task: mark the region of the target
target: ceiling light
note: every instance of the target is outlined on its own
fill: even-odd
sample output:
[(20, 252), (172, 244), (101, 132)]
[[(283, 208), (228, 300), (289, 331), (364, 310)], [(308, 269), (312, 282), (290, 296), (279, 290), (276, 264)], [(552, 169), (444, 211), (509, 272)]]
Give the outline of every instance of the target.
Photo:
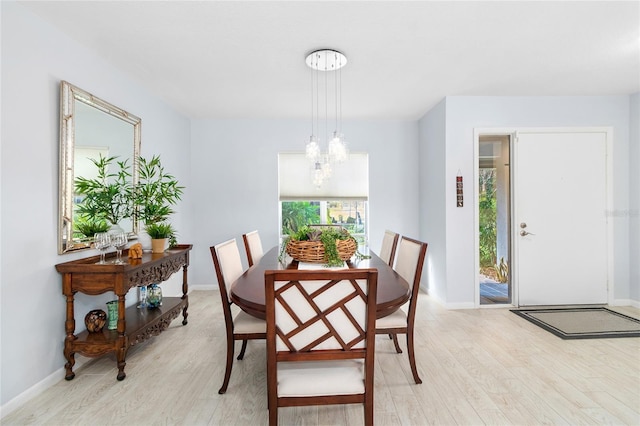
[[(347, 62), (346, 56), (337, 50), (329, 49), (312, 51), (306, 58), (306, 63), (311, 69), (311, 135), (306, 146), (306, 155), (312, 164), (314, 186), (322, 187), (323, 182), (331, 177), (333, 165), (345, 161), (349, 154), (341, 131), (342, 119), (341, 85), (341, 68), (345, 66)], [(333, 109), (334, 125), (331, 139), (329, 135), (329, 107), (330, 99), (329, 94), (330, 74), (333, 80)], [(325, 152), (322, 151), (320, 139), (320, 103), (322, 97), (324, 110), (324, 139), (327, 143), (327, 148)], [(320, 97), (321, 85), (324, 90), (324, 96)], [(320, 71), (323, 77), (321, 84)]]

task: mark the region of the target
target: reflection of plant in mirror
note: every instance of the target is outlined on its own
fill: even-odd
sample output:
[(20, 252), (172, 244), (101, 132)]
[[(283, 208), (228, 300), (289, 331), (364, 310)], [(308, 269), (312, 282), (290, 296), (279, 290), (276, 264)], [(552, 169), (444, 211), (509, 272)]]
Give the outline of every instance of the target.
[(108, 231), (109, 227), (108, 223), (104, 220), (100, 219), (95, 219), (92, 217), (81, 215), (74, 220), (74, 229), (85, 237), (92, 238), (95, 233), (104, 232)]
[[(131, 217), (133, 209), (133, 189), (130, 168), (128, 161), (116, 161), (116, 157), (104, 157), (100, 155), (98, 159), (90, 159), (98, 169), (97, 177), (90, 179), (78, 176), (75, 180), (75, 193), (85, 196), (77, 206), (77, 214), (97, 220), (105, 220), (115, 226), (120, 220)], [(110, 173), (109, 168), (115, 160), (119, 170), (114, 173)]]
[(170, 207), (175, 204), (180, 200), (184, 187), (179, 186), (177, 181), (173, 175), (166, 173), (161, 163), (159, 156), (153, 156), (150, 161), (140, 156), (139, 161), (139, 182), (135, 189), (134, 201), (138, 211), (138, 218), (146, 225), (164, 221), (175, 211)]

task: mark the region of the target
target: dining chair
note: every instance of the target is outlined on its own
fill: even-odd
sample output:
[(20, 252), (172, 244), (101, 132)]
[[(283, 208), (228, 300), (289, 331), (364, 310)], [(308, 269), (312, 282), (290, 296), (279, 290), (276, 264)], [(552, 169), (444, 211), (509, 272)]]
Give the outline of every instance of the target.
[(393, 313), (376, 321), (376, 334), (387, 334), (393, 339), (395, 347), (397, 353), (403, 353), (398, 343), (397, 334), (406, 334), (408, 357), (412, 373), (416, 384), (422, 383), (417, 371), (414, 344), (414, 327), (419, 289), (423, 266), (428, 244), (420, 241), (403, 236), (400, 241), (394, 270), (410, 284), (410, 298), (408, 302), (408, 313), (404, 309), (405, 305)]
[(231, 374), (236, 340), (242, 340), (242, 347), (237, 359), (242, 360), (244, 356), (248, 340), (266, 339), (266, 321), (254, 317), (235, 307), (236, 313), (232, 313), (232, 305), (234, 305), (229, 296), (230, 286), (243, 272), (239, 250), (235, 238), (216, 245), (210, 248), (220, 290), (226, 329), (227, 347), (226, 366), (223, 384), (217, 393), (222, 394), (226, 392)]
[(393, 267), (393, 264), (395, 256), (397, 243), (399, 238), (399, 234), (388, 230), (385, 230), (381, 247), (379, 257), (388, 264)]
[(243, 235), (243, 239), (248, 261), (249, 268), (254, 264), (259, 262), (263, 255), (263, 249), (260, 237), (258, 231), (254, 230)]
[(373, 425), (375, 332), (377, 277), (377, 269), (354, 270), (325, 271), (319, 270), (289, 270), (265, 271), (265, 288), (267, 327), (267, 379), (269, 422), (270, 426), (278, 425), (278, 407), (363, 403), (365, 425)]

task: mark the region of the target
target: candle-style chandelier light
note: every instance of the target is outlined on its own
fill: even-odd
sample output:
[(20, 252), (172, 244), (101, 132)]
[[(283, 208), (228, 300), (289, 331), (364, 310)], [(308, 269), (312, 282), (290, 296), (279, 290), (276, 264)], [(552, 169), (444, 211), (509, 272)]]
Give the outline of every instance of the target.
[[(313, 182), (316, 187), (321, 187), (324, 182), (331, 177), (334, 165), (345, 161), (348, 156), (348, 152), (342, 131), (342, 92), (341, 69), (347, 64), (347, 58), (343, 53), (332, 49), (322, 49), (311, 52), (306, 58), (306, 63), (311, 69), (311, 86), (312, 90), (311, 103), (311, 135), (306, 147), (306, 155), (313, 167)], [(330, 98), (329, 94), (330, 74), (333, 81), (333, 112), (335, 119), (332, 136), (329, 136), (329, 110)], [(321, 148), (320, 132), (324, 130), (324, 138), (327, 142), (327, 149), (323, 152)], [(320, 129), (320, 109), (324, 105), (324, 129)], [(324, 93), (322, 106), (320, 97), (321, 83), (320, 72), (322, 72)]]

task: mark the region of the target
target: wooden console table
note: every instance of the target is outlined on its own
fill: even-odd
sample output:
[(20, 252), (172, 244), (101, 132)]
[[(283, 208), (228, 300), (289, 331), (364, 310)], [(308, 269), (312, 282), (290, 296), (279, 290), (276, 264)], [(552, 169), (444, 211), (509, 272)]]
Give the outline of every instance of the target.
[[(62, 289), (66, 299), (66, 312), (64, 354), (67, 361), (65, 379), (70, 380), (76, 376), (72, 370), (75, 363), (74, 354), (78, 353), (90, 357), (96, 357), (115, 351), (118, 369), (117, 380), (123, 380), (126, 376), (124, 369), (126, 364), (125, 360), (128, 348), (166, 330), (171, 322), (182, 312), (183, 318), (182, 324), (187, 325), (188, 293), (187, 271), (189, 263), (189, 255), (192, 245), (179, 245), (160, 254), (144, 253), (142, 259), (129, 259), (127, 263), (98, 265), (99, 255), (55, 265), (57, 271), (62, 274)], [(89, 295), (98, 295), (112, 290), (118, 299), (118, 321), (116, 330), (108, 330), (106, 324), (101, 332), (95, 333), (84, 332), (74, 335), (75, 328), (74, 296), (77, 291)], [(182, 268), (183, 272), (182, 297), (163, 297), (161, 308), (139, 309), (134, 305), (125, 310), (125, 296), (131, 288), (164, 281)], [(112, 253), (106, 260), (115, 259)], [(127, 250), (123, 254), (123, 259), (127, 259)]]

